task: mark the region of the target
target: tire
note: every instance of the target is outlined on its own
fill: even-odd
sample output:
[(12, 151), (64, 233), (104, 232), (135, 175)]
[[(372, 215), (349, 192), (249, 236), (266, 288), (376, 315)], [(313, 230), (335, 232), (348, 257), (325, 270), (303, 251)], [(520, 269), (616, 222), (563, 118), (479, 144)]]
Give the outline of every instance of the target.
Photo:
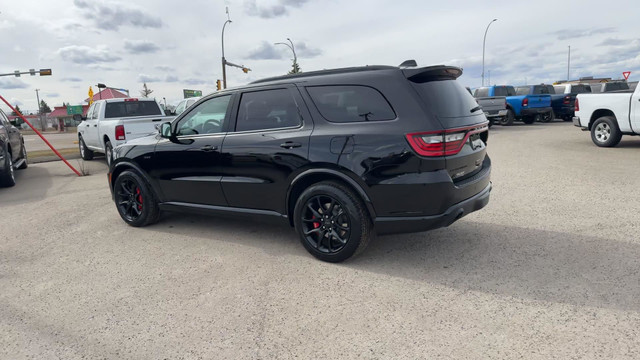
[(114, 183), (114, 196), (117, 209), (120, 216), (129, 226), (140, 227), (149, 225), (158, 221), (160, 213), (157, 198), (150, 186), (140, 175), (133, 171), (127, 170), (118, 175)]
[(24, 159), (24, 161), (20, 167), (17, 168), (20, 169), (20, 170), (25, 169), (28, 167), (28, 157), (26, 148), (24, 144), (24, 142), (22, 142), (21, 150), (22, 154), (22, 159)]
[(591, 127), (591, 136), (592, 140), (597, 146), (602, 147), (615, 147), (620, 141), (622, 137), (622, 134), (614, 117), (606, 116), (605, 117), (601, 117), (596, 120)]
[(533, 121), (534, 123), (537, 122), (543, 122), (543, 115), (541, 114), (535, 114), (533, 117)]
[(515, 119), (515, 114), (513, 110), (512, 109), (508, 109), (507, 114), (505, 117), (501, 118), (500, 123), (500, 125), (505, 126), (511, 126), (513, 123)]
[(12, 156), (8, 149), (9, 148), (5, 148), (5, 159), (3, 167), (0, 173), (0, 187), (11, 187), (15, 185), (15, 176), (13, 167)]
[(94, 151), (87, 149), (83, 139), (82, 140), (82, 136), (78, 136), (79, 144), (79, 148), (80, 154), (83, 160), (92, 160), (94, 156)]
[(571, 115), (567, 115), (563, 117), (563, 120), (566, 122), (572, 121), (572, 117)]
[(555, 114), (553, 110), (550, 111), (542, 115), (541, 123), (542, 122), (546, 123), (554, 121), (555, 117)]
[(539, 115), (535, 115), (537, 116), (526, 116), (522, 118), (522, 121), (526, 124), (532, 124), (536, 121), (536, 117), (539, 117)]
[(491, 119), (488, 119), (488, 127), (490, 128), (494, 125), (494, 121), (492, 117)]
[(368, 245), (372, 237), (372, 221), (368, 212), (360, 198), (345, 186), (339, 183), (327, 181), (312, 185), (301, 194), (296, 203), (294, 213), (294, 225), (303, 245), (308, 252), (320, 260), (335, 263), (343, 261), (362, 252)]
[(106, 141), (105, 146), (105, 158), (108, 166), (110, 167), (112, 160), (112, 156), (113, 148), (110, 141)]

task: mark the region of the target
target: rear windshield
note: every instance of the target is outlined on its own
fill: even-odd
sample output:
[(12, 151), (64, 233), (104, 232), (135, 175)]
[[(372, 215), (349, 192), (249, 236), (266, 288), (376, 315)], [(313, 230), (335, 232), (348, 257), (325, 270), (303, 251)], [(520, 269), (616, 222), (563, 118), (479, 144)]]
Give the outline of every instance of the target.
[(544, 93), (549, 94), (556, 94), (554, 87), (551, 85), (547, 85), (545, 86), (546, 92), (542, 92)]
[(426, 104), (438, 117), (443, 118), (464, 117), (478, 114), (470, 111), (479, 107), (473, 96), (456, 80), (440, 80), (438, 81), (430, 81), (422, 83), (411, 82), (412, 84)]
[(573, 85), (571, 88), (571, 92), (574, 93), (578, 94), (583, 93), (591, 93), (591, 87), (587, 85)]
[(629, 88), (628, 84), (624, 82), (618, 82), (614, 83), (606, 83), (606, 91), (611, 91), (628, 90)]
[(156, 101), (127, 101), (123, 102), (108, 102), (106, 105), (105, 114), (105, 118), (131, 117), (140, 116), (162, 115), (161, 110)]
[(519, 95), (528, 95), (530, 90), (530, 87), (526, 86), (524, 87), (517, 87), (516, 90), (516, 94)]
[(512, 96), (516, 95), (516, 92), (513, 86), (496, 86), (494, 89), (494, 96)]

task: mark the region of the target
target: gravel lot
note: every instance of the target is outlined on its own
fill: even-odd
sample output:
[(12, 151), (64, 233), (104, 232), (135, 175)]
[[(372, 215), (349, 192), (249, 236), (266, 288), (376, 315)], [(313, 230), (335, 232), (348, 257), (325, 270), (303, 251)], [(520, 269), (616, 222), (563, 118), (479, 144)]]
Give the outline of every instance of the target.
[(640, 138), (625, 137), (617, 149), (596, 148), (588, 134), (567, 123), (555, 123), (492, 128), (488, 146), (493, 162), (493, 193), (488, 207), (466, 217), (448, 228), (425, 233), (378, 237), (363, 255), (339, 265), (321, 263), (307, 254), (290, 228), (240, 220), (167, 213), (157, 225), (141, 229), (129, 227), (119, 218), (106, 184), (106, 167), (101, 159), (86, 164), (92, 176), (77, 178), (60, 162), (33, 165), (17, 174), (17, 187), (0, 191), (0, 358), (228, 359), (247, 358), (413, 358), (640, 359)]

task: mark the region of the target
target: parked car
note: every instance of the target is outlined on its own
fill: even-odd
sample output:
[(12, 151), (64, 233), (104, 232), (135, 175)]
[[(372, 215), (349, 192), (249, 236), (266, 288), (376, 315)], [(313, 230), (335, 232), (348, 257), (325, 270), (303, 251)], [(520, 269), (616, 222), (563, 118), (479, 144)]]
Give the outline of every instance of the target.
[(114, 147), (136, 138), (157, 132), (157, 127), (163, 122), (173, 119), (173, 116), (165, 116), (158, 102), (154, 99), (118, 98), (114, 99), (100, 100), (94, 102), (87, 111), (87, 115), (77, 127), (78, 140), (81, 157), (85, 160), (92, 160), (95, 152), (104, 154), (108, 165), (112, 162), (112, 151)]
[(11, 124), (4, 112), (0, 109), (0, 187), (10, 187), (15, 185), (15, 176), (14, 171), (17, 169), (23, 169), (27, 168), (27, 153), (22, 134), (15, 126)]
[(575, 98), (576, 94), (556, 93), (554, 85), (549, 85), (541, 84), (547, 90), (542, 92), (551, 95), (551, 104), (552, 110), (549, 116), (542, 116), (542, 122), (547, 122), (555, 120), (557, 118), (563, 119), (565, 121), (570, 121), (574, 115), (574, 106)]
[(637, 88), (633, 93), (589, 94), (579, 94), (575, 102), (576, 110), (576, 115), (573, 119), (574, 125), (579, 127), (586, 131), (590, 131), (592, 140), (597, 146), (606, 147), (614, 147), (619, 143), (623, 135), (640, 135), (640, 89)]
[[(488, 96), (489, 89), (485, 87), (475, 89), (473, 95), (485, 114), (485, 115), (490, 122), (490, 126), (496, 123), (507, 126), (512, 124), (514, 120), (514, 116), (509, 117), (510, 112), (507, 109), (506, 96)], [(514, 115), (512, 111), (510, 115)]]
[(520, 96), (524, 96), (521, 101), (522, 107), (522, 112), (524, 112), (525, 119), (522, 120), (526, 123), (539, 122), (547, 122), (552, 121), (555, 117), (552, 106), (552, 99), (549, 91), (553, 91), (553, 89), (550, 90), (546, 85), (525, 85), (516, 87), (516, 95)]
[(592, 94), (593, 93), (616, 92), (629, 92), (630, 88), (627, 82), (623, 81), (611, 81), (613, 82), (600, 83), (590, 84)]
[(199, 100), (202, 97), (192, 97), (190, 98), (184, 99), (179, 102), (176, 106), (174, 111), (174, 115), (179, 115), (183, 112), (189, 107)]
[(115, 204), (122, 219), (131, 226), (144, 226), (157, 221), (161, 210), (170, 210), (257, 216), (280, 220), (294, 227), (304, 247), (314, 256), (325, 261), (340, 262), (363, 250), (374, 234), (424, 231), (450, 225), (462, 217), (485, 206), (489, 199), (491, 162), (487, 153), (488, 121), (474, 99), (456, 79), (462, 74), (462, 69), (447, 66), (417, 67), (369, 66), (311, 72), (264, 79), (242, 87), (224, 90), (204, 97), (171, 122), (164, 122), (158, 134), (134, 140), (116, 148), (109, 172), (110, 186)]

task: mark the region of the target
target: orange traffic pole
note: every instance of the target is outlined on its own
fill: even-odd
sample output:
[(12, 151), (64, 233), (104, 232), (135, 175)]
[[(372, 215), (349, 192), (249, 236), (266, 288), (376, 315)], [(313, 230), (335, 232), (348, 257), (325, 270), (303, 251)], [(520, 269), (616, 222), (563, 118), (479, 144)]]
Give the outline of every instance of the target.
[(83, 175), (75, 169), (48, 141), (29, 121), (8, 102), (7, 102), (5, 98), (0, 95), (0, 99), (16, 114), (38, 135), (42, 138), (42, 139), (52, 150), (65, 164), (79, 176)]

